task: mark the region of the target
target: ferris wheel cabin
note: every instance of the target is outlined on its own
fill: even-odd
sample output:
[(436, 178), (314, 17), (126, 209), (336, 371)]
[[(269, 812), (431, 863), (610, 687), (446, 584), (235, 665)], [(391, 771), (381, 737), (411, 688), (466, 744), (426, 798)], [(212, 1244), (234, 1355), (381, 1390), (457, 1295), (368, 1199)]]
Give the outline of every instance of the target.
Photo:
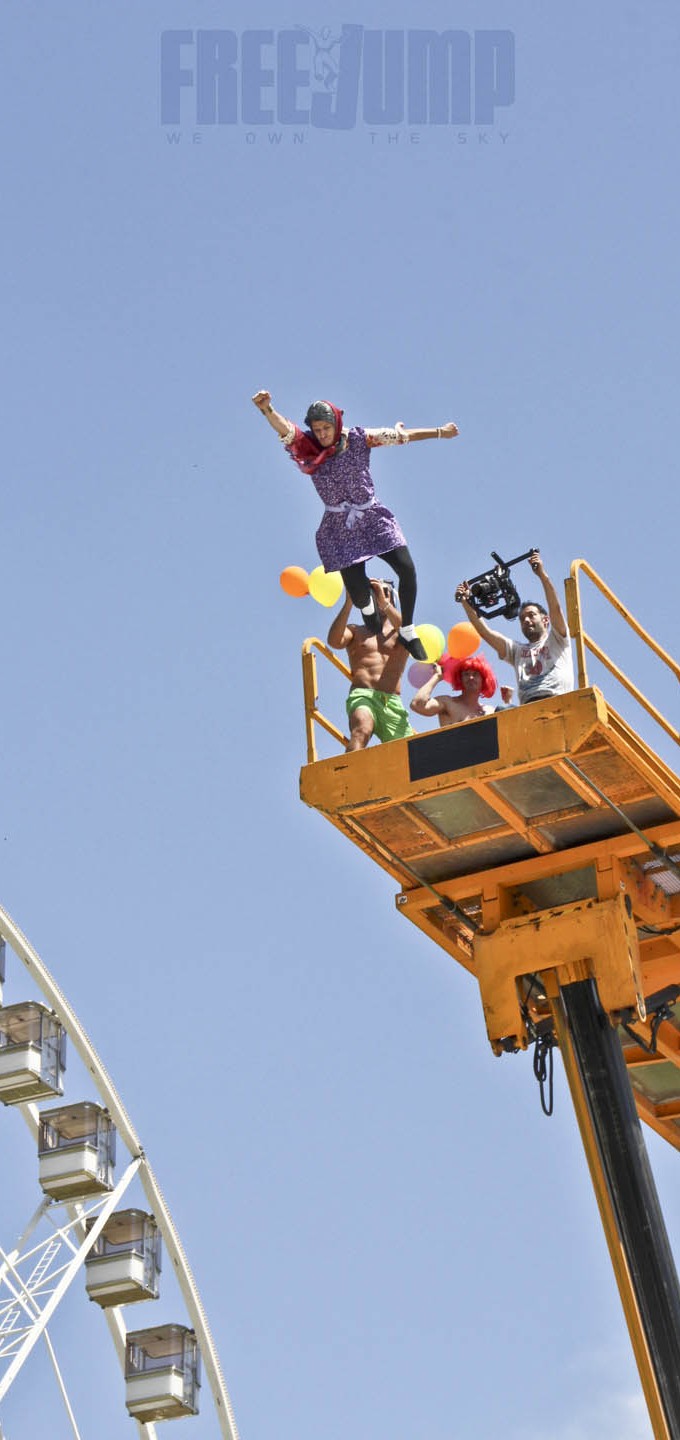
[[(124, 1305), (158, 1297), (161, 1266), (161, 1233), (155, 1218), (146, 1212), (135, 1209), (114, 1212), (109, 1218), (94, 1243), (85, 1262), (86, 1288), (89, 1297), (102, 1307)], [(88, 1234), (96, 1221), (92, 1218), (85, 1222)]]
[(126, 1390), (126, 1406), (129, 1414), (141, 1422), (150, 1422), (197, 1414), (200, 1382), (200, 1356), (195, 1331), (181, 1325), (169, 1324), (157, 1328), (128, 1332), (126, 1340), (125, 1370)]
[(63, 1074), (65, 1067), (66, 1033), (54, 1012), (39, 1002), (29, 1001), (0, 1009), (0, 1101), (7, 1105), (63, 1095)]
[(94, 1102), (83, 1102), (73, 1105), (41, 1112), (39, 1119), (38, 1155), (39, 1159), (39, 1182), (45, 1193), (58, 1200), (80, 1197), (110, 1191), (113, 1187), (113, 1174), (115, 1163), (115, 1129), (108, 1111)]

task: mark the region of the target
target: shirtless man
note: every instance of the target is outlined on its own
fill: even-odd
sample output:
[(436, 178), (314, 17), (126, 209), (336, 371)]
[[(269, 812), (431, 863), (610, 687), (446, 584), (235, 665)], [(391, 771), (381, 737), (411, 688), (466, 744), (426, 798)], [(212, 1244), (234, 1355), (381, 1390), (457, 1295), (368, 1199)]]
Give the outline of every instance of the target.
[(352, 682), (346, 705), (350, 726), (349, 752), (365, 748), (374, 733), (381, 742), (410, 736), (414, 733), (399, 695), (402, 675), (409, 657), (408, 652), (397, 642), (402, 615), (396, 608), (394, 591), (390, 581), (372, 579), (370, 583), (382, 621), (381, 633), (374, 634), (366, 626), (347, 624), (353, 600), (348, 596), (329, 629), (327, 642), (334, 650), (346, 649)]
[[(433, 673), (412, 699), (410, 707), (413, 712), (428, 718), (438, 717), (441, 727), (483, 717), (494, 712), (494, 706), (483, 702), (492, 696), (496, 689), (496, 678), (490, 666), (484, 657), (474, 656), (466, 660), (447, 661), (448, 671), (446, 675), (441, 665), (435, 663)], [(457, 695), (434, 695), (433, 691), (441, 679), (449, 679), (453, 689), (462, 692)], [(512, 694), (512, 687), (501, 687), (501, 695), (504, 703), (508, 704)]]

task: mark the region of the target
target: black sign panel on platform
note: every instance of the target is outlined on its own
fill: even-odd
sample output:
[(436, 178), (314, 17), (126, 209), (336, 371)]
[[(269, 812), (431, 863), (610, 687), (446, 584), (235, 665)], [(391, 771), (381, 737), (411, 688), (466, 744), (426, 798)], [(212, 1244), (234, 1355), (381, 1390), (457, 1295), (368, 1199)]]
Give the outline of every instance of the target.
[(489, 717), (483, 721), (458, 725), (440, 730), (436, 733), (414, 738), (408, 742), (410, 780), (415, 781), (485, 763), (498, 758), (499, 754), (497, 721), (495, 717)]

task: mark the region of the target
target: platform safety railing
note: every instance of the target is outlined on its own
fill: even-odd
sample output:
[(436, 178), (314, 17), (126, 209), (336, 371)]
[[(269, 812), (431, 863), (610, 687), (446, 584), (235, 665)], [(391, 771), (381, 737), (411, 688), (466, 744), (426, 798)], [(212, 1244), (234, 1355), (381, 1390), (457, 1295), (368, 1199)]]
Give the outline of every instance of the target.
[(680, 732), (647, 698), (639, 688), (605, 652), (584, 627), (580, 587), (580, 574), (586, 576), (633, 631), (680, 681), (680, 664), (661, 647), (636, 619), (585, 559), (576, 559), (572, 563), (569, 577), (565, 581), (565, 589), (569, 630), (575, 642), (578, 671), (578, 688), (588, 687), (586, 652), (590, 652), (649, 714), (676, 743), (680, 745)]
[[(589, 684), (586, 659), (587, 652), (591, 653), (661, 727), (676, 744), (680, 745), (680, 730), (668, 720), (629, 677), (606, 653), (584, 626), (580, 582), (581, 575), (587, 578), (633, 631), (663, 663), (680, 683), (680, 665), (646, 630), (586, 560), (577, 558), (572, 563), (569, 577), (565, 581), (565, 589), (569, 630), (575, 644), (578, 674), (578, 688), (586, 688)], [(303, 689), (308, 763), (314, 763), (318, 757), (315, 738), (315, 725), (320, 726), (344, 748), (348, 743), (348, 737), (320, 711), (318, 699), (316, 651), (327, 660), (351, 683), (351, 671), (325, 643), (316, 638), (308, 638), (302, 648)]]
[(315, 738), (315, 725), (320, 726), (344, 747), (348, 744), (348, 739), (339, 728), (325, 717), (318, 707), (317, 672), (315, 649), (325, 657), (345, 678), (351, 682), (351, 671), (333, 652), (325, 643), (315, 638), (310, 638), (304, 641), (302, 649), (303, 690), (304, 697), (307, 750), (307, 763), (313, 763), (318, 759)]

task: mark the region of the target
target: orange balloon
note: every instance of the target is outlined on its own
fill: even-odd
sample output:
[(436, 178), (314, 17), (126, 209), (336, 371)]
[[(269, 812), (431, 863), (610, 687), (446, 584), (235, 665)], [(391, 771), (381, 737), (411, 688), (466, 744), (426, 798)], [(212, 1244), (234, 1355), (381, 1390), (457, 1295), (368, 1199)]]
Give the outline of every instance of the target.
[(448, 654), (457, 659), (466, 658), (470, 656), (479, 648), (481, 641), (479, 634), (469, 620), (455, 624), (450, 630), (447, 641)]
[(309, 580), (308, 573), (300, 566), (288, 566), (280, 573), (280, 584), (286, 594), (296, 597), (301, 597), (307, 595), (309, 591)]

